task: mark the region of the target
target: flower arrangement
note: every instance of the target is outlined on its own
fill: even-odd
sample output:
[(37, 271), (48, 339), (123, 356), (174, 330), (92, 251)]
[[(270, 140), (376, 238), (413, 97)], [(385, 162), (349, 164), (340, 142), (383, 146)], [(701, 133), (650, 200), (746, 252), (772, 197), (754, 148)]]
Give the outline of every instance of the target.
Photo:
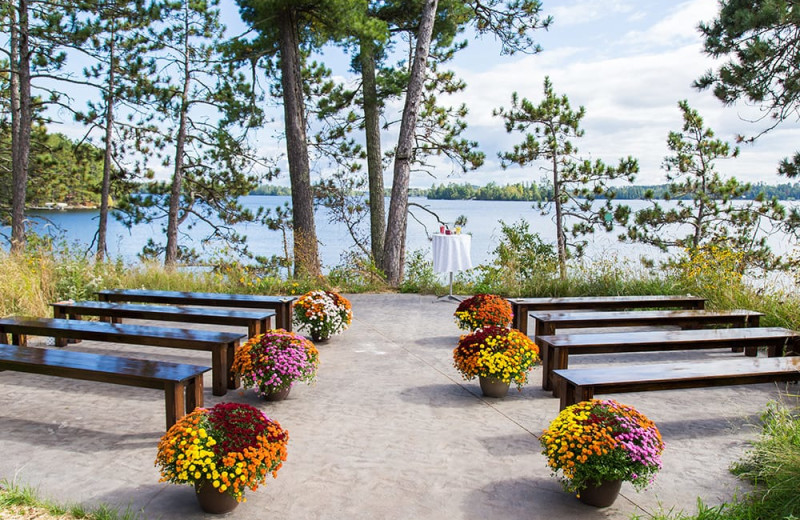
[(539, 360), (539, 349), (529, 337), (517, 330), (494, 326), (490, 326), (461, 337), (458, 345), (453, 352), (455, 366), (466, 380), (471, 380), (477, 376), (490, 377), (509, 383), (515, 383), (520, 391), (527, 378), (527, 374)]
[(294, 381), (305, 381), (310, 383), (314, 380), (319, 363), (319, 353), (313, 343), (301, 335), (281, 329), (273, 329), (250, 339), (237, 350), (233, 362), (233, 370), (242, 376), (242, 383), (245, 388), (254, 388), (262, 396), (290, 388)]
[(349, 301), (337, 293), (330, 291), (317, 290), (309, 292), (303, 295), (294, 303), (294, 317), (303, 327), (307, 328), (315, 341), (325, 340), (331, 336), (342, 332), (349, 326), (352, 320), (352, 309)]
[(287, 455), (288, 433), (275, 421), (271, 420), (256, 408), (245, 404), (231, 403), (220, 403), (211, 408), (198, 408), (183, 417), (170, 428), (161, 439), (155, 464), (160, 467), (161, 482), (167, 481), (180, 484), (200, 484), (209, 483), (221, 492), (230, 494), (239, 502), (243, 501), (246, 488), (256, 490), (270, 473), (275, 477)]
[(560, 470), (562, 484), (567, 491), (578, 493), (589, 485), (595, 485), (612, 480), (630, 481), (638, 491), (648, 485), (662, 466), (661, 456), (664, 446), (660, 433), (655, 424), (632, 407), (610, 400), (593, 399), (564, 408), (543, 433), (540, 439), (549, 466), (555, 475)]
[(486, 294), (477, 294), (461, 302), (454, 313), (459, 328), (471, 330), (490, 326), (509, 327), (511, 323), (513, 316), (511, 304), (504, 298), (498, 295)]

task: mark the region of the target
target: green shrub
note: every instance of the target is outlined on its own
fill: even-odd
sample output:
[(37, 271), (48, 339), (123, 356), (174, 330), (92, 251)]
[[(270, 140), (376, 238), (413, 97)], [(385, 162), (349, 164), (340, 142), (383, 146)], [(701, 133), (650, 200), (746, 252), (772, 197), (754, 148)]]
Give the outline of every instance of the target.
[(436, 274), (433, 269), (432, 261), (427, 259), (427, 251), (423, 250), (416, 250), (411, 252), (406, 262), (404, 279), (399, 287), (400, 292), (407, 293), (435, 293), (441, 290), (441, 285)]

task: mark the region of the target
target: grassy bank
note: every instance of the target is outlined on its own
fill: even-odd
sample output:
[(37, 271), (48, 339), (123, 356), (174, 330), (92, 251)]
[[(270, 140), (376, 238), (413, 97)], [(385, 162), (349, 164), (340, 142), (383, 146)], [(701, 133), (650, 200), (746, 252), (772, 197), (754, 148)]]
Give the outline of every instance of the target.
[[(695, 256), (678, 259), (668, 267), (646, 267), (613, 257), (592, 262), (574, 262), (566, 279), (560, 279), (552, 263), (531, 261), (519, 262), (505, 258), (456, 275), (453, 290), (458, 294), (492, 293), (510, 297), (545, 297), (606, 295), (693, 294), (707, 298), (710, 309), (748, 309), (764, 313), (762, 326), (780, 326), (800, 330), (800, 297), (794, 287), (786, 288), (771, 284), (747, 282), (737, 271), (737, 258), (726, 251), (705, 251)], [(267, 294), (301, 294), (313, 289), (331, 289), (346, 293), (381, 292), (390, 290), (375, 269), (366, 262), (353, 261), (334, 268), (322, 279), (286, 278), (274, 273), (238, 263), (223, 264), (214, 268), (169, 270), (156, 263), (125, 265), (120, 262), (95, 263), (92, 259), (73, 251), (46, 249), (13, 256), (6, 252), (0, 253), (0, 315), (50, 316), (49, 302), (67, 299), (94, 299), (94, 291), (112, 288), (145, 288), (149, 289)], [(424, 251), (409, 253), (405, 278), (398, 290), (405, 292), (442, 295), (448, 291), (444, 277), (436, 274)]]
[(714, 507), (707, 506), (698, 498), (697, 514), (690, 514), (681, 511), (662, 513), (649, 517), (653, 520), (793, 520), (800, 517), (800, 450), (800, 419), (796, 406), (772, 403), (762, 416), (762, 433), (742, 460), (733, 465), (732, 472), (753, 484), (755, 489), (751, 493), (733, 498), (730, 502)]
[(140, 514), (129, 510), (121, 510), (105, 506), (89, 509), (77, 504), (65, 505), (41, 499), (32, 488), (24, 486), (5, 480), (0, 480), (0, 520), (136, 520), (142, 518)]

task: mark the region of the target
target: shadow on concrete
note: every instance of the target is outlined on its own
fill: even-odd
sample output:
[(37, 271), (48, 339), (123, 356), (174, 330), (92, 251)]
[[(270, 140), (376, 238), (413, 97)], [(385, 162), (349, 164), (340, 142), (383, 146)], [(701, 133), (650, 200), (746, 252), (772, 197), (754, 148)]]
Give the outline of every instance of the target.
[(480, 390), (476, 388), (478, 395), (474, 394), (461, 385), (453, 383), (444, 383), (409, 387), (403, 390), (399, 394), (402, 400), (413, 404), (436, 407), (457, 408), (465, 408), (477, 406), (481, 404), (478, 399)]
[[(85, 381), (48, 375), (5, 372), (1, 374), (2, 384), (28, 389), (43, 390), (51, 392), (53, 402), (57, 402), (61, 399), (68, 400), (68, 394), (78, 394), (82, 395), (89, 394), (99, 397), (104, 397), (117, 399), (123, 397), (127, 400), (142, 401), (151, 401), (163, 403), (164, 395), (164, 390), (143, 388), (101, 382)], [(206, 395), (210, 395), (210, 388), (204, 388)], [(60, 394), (66, 394), (63, 398)]]
[(451, 335), (444, 335), (440, 336), (427, 336), (414, 341), (414, 344), (426, 347), (446, 348), (451, 350), (458, 346), (459, 337)]
[(488, 518), (502, 518), (507, 520), (554, 519), (569, 519), (578, 518), (585, 520), (617, 518), (612, 514), (614, 507), (599, 509), (584, 505), (573, 496), (565, 492), (555, 478), (549, 479), (516, 478), (496, 481), (474, 491), (468, 495), (461, 508), (465, 519), (484, 520)]
[(486, 437), (479, 439), (479, 440), (490, 455), (500, 457), (518, 455), (527, 455), (541, 451), (541, 447), (537, 438), (527, 433), (518, 433), (520, 434)]
[(157, 431), (130, 433), (113, 433), (96, 429), (76, 427), (5, 416), (0, 416), (0, 422), (4, 425), (0, 432), (0, 440), (24, 443), (32, 446), (51, 445), (58, 445), (60, 449), (90, 454), (98, 450), (109, 451), (119, 451), (157, 446), (159, 440), (164, 431)]
[(668, 437), (672, 440), (681, 439), (699, 439), (716, 436), (727, 436), (736, 431), (746, 428), (757, 432), (760, 428), (760, 413), (741, 416), (721, 417), (705, 418), (699, 417), (676, 421), (660, 421), (656, 424), (663, 437)]

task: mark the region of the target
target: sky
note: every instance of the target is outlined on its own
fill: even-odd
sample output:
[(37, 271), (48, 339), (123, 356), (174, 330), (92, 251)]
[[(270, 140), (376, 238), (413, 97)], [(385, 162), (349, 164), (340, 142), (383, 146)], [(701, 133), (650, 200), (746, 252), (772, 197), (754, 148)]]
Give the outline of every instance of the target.
[[(509, 108), (513, 91), (537, 104), (543, 98), (543, 79), (549, 75), (556, 93), (567, 95), (573, 108), (582, 105), (587, 110), (583, 121), (584, 137), (575, 141), (581, 156), (614, 164), (621, 158), (630, 155), (638, 159), (641, 168), (635, 184), (656, 184), (666, 182), (663, 160), (669, 152), (666, 143), (668, 132), (681, 130), (682, 121), (677, 102), (685, 98), (718, 137), (734, 144), (738, 134), (753, 135), (770, 122), (754, 123), (762, 114), (758, 108), (742, 104), (726, 107), (708, 91), (696, 91), (691, 83), (716, 64), (702, 52), (702, 39), (697, 27), (700, 22), (713, 20), (718, 8), (716, 0), (665, 1), (611, 0), (600, 2), (589, 0), (553, 1), (543, 0), (544, 11), (554, 17), (549, 31), (538, 31), (535, 35), (543, 50), (540, 54), (498, 57), (496, 44), (490, 40), (473, 40), (451, 67), (469, 86), (459, 98), (470, 108), (469, 136), (480, 142), (487, 155), (487, 164), (478, 171), (434, 182), (506, 183), (536, 180), (546, 173), (535, 168), (513, 166), (503, 172), (499, 165), (496, 151), (509, 150), (523, 138), (520, 134), (506, 134), (500, 118), (492, 116), (492, 109), (501, 106)], [(790, 122), (762, 137), (754, 144), (740, 145), (740, 157), (718, 162), (717, 169), (724, 176), (734, 176), (743, 181), (774, 183), (787, 181), (776, 173), (778, 161), (800, 148), (800, 124)], [(423, 178), (413, 180), (412, 184), (427, 188), (432, 180)]]
[[(501, 56), (499, 44), (490, 37), (474, 39), (447, 66), (468, 84), (464, 92), (439, 100), (456, 105), (463, 103), (469, 108), (465, 137), (478, 142), (488, 158), (478, 171), (454, 173), (450, 164), (437, 164), (433, 174), (413, 173), (410, 185), (421, 188), (451, 182), (481, 185), (539, 181), (547, 173), (537, 165), (501, 169), (497, 155), (524, 140), (521, 134), (506, 134), (501, 118), (492, 116), (493, 109), (510, 106), (513, 91), (535, 103), (541, 102), (544, 78), (549, 75), (556, 94), (567, 95), (573, 108), (585, 106), (586, 114), (581, 124), (586, 134), (575, 142), (582, 158), (616, 164), (621, 157), (634, 156), (641, 166), (635, 184), (658, 184), (666, 182), (662, 162), (669, 152), (665, 142), (670, 131), (680, 131), (682, 123), (678, 101), (686, 98), (721, 139), (734, 143), (738, 134), (755, 135), (770, 122), (752, 122), (762, 115), (758, 108), (742, 104), (726, 107), (708, 91), (698, 92), (691, 83), (716, 64), (702, 52), (702, 38), (696, 27), (702, 21), (712, 21), (718, 9), (716, 0), (566, 0), (543, 0), (543, 11), (554, 18), (549, 31), (539, 30), (533, 35), (544, 51), (536, 55)], [(718, 172), (747, 182), (786, 183), (776, 172), (778, 161), (800, 149), (800, 123), (791, 120), (752, 143), (742, 145), (739, 158), (717, 162)], [(274, 122), (258, 134), (257, 148), (267, 155), (285, 154), (285, 142), (276, 137), (283, 133), (281, 107), (273, 107)], [(326, 49), (320, 58), (330, 67), (338, 80), (353, 83), (357, 80), (348, 69), (349, 60), (335, 49)], [(233, 35), (244, 29), (234, 0), (221, 0), (223, 20)], [(77, 139), (86, 131), (67, 121), (57, 130)], [(397, 125), (381, 137), (385, 149), (397, 143)], [(403, 99), (388, 107), (387, 119), (399, 120)], [(285, 163), (275, 184), (288, 185), (288, 168)], [(384, 175), (387, 188), (392, 184), (391, 164)], [(156, 175), (165, 179), (172, 173), (165, 169)]]

